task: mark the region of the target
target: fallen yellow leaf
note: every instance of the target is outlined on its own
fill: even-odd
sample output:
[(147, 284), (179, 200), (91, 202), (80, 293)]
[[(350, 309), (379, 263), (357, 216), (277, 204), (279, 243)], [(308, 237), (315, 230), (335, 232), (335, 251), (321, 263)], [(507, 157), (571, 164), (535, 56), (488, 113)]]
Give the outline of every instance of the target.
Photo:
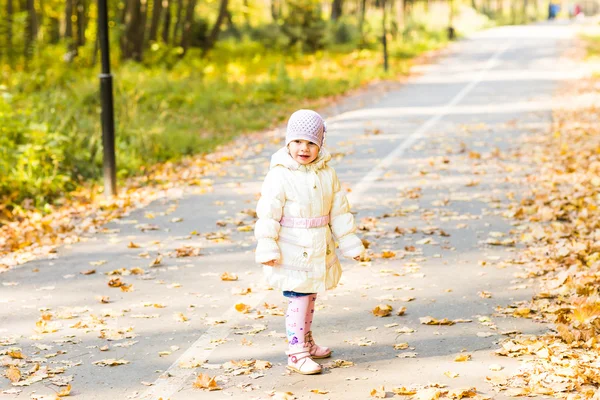
[(456, 362), (463, 362), (471, 360), (471, 355), (469, 354), (461, 354), (457, 356), (456, 357), (454, 360)]
[(373, 314), (378, 317), (384, 317), (389, 316), (392, 310), (392, 306), (390, 305), (377, 305), (372, 311)]
[(13, 383), (18, 382), (21, 378), (21, 374), (20, 370), (16, 367), (12, 365), (9, 368), (5, 373), (7, 378)]
[(387, 394), (383, 385), (379, 389), (375, 388), (370, 391), (370, 395), (371, 397), (380, 398), (386, 398)]
[(416, 394), (418, 392), (414, 389), (409, 389), (405, 387), (401, 387), (397, 388), (393, 388), (392, 391), (394, 394), (407, 396)]
[(70, 384), (68, 385), (57, 393), (57, 396), (60, 397), (65, 397), (70, 395), (71, 390), (71, 386)]
[(206, 389), (210, 391), (221, 390), (222, 388), (218, 386), (214, 377), (211, 377), (205, 374), (200, 373), (197, 377), (195, 383), (194, 381), (193, 385), (195, 388)]
[(236, 311), (240, 312), (245, 314), (250, 312), (251, 308), (250, 306), (243, 303), (237, 303), (235, 306)]
[(236, 281), (238, 280), (238, 276), (236, 274), (227, 272), (224, 272), (221, 276), (221, 280), (226, 281)]

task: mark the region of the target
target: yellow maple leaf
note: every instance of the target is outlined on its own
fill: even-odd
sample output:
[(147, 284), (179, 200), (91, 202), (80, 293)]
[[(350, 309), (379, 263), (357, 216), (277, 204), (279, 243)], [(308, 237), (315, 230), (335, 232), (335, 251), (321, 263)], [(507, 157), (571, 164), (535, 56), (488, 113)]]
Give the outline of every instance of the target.
[(199, 373), (193, 385), (193, 387), (202, 389), (206, 389), (210, 391), (221, 390), (222, 388), (218, 386), (218, 385), (214, 377), (211, 377), (205, 374)]

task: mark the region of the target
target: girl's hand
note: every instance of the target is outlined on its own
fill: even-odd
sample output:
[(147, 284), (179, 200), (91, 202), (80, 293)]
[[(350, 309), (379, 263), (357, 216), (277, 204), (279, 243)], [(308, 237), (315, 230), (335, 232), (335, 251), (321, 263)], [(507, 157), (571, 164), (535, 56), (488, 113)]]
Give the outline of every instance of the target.
[(360, 261), (360, 256), (357, 256), (353, 258), (355, 259), (353, 260)]
[(270, 260), (272, 261), (264, 262), (263, 265), (273, 267), (275, 267), (277, 263), (277, 260)]

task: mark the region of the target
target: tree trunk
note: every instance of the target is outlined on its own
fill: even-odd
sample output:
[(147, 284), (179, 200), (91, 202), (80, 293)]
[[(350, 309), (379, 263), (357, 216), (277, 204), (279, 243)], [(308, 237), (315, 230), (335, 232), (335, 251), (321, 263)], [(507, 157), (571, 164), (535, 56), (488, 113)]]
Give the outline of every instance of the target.
[(270, 5), (271, 15), (274, 23), (275, 22), (277, 21), (279, 17), (277, 7), (277, 0), (271, 0)]
[(183, 50), (182, 56), (186, 53), (189, 46), (190, 41), (191, 31), (194, 21), (194, 13), (197, 0), (189, 0), (187, 7), (185, 21), (183, 26), (183, 30), (181, 40), (181, 46)]
[(528, 14), (528, 0), (522, 0), (523, 2), (523, 7), (522, 11), (523, 17), (522, 15), (523, 21), (526, 25), (529, 21)]
[(343, 8), (343, 0), (333, 0), (331, 6), (331, 21), (335, 21), (342, 16)]
[(400, 38), (403, 34), (405, 26), (404, 13), (404, 0), (397, 0), (396, 3), (396, 36)]
[(146, 34), (147, 12), (147, 0), (140, 0), (140, 19), (136, 30), (135, 37), (133, 37), (134, 49), (134, 59), (139, 62), (143, 61), (142, 60), (144, 47), (146, 42), (145, 39)]
[(65, 25), (64, 38), (68, 40), (69, 41), (71, 41), (73, 37), (73, 26), (72, 22), (73, 6), (73, 0), (66, 0), (65, 9)]
[(162, 0), (154, 0), (153, 2), (152, 15), (149, 34), (149, 41), (156, 41), (158, 34), (158, 29), (160, 22), (163, 7)]
[(12, 27), (14, 11), (13, 0), (7, 0), (6, 9), (7, 14), (6, 21), (6, 51), (7, 51), (6, 55), (8, 59), (10, 66), (13, 66), (13, 25)]
[(77, 27), (77, 41), (76, 45), (79, 47), (84, 45), (86, 40), (85, 36), (85, 32), (87, 25), (87, 19), (86, 15), (87, 5), (85, 0), (77, 0), (76, 5)]
[(228, 12), (227, 8), (228, 6), (228, 0), (221, 0), (220, 5), (219, 12), (216, 20), (211, 31), (208, 36), (205, 44), (203, 50), (206, 52), (213, 48), (218, 38), (223, 20), (224, 20)]
[(359, 27), (359, 33), (361, 38), (361, 42), (363, 39), (363, 31), (365, 18), (366, 12), (366, 0), (361, 0), (360, 3)]
[(24, 47), (26, 57), (29, 58), (32, 53), (34, 42), (37, 36), (38, 30), (37, 17), (35, 8), (35, 4), (34, 0), (27, 0), (27, 18), (25, 30), (25, 49)]
[(122, 42), (122, 59), (128, 59), (141, 60), (141, 55), (138, 50), (137, 43), (137, 39), (139, 34), (140, 26), (142, 22), (142, 6), (140, 0), (128, 0), (126, 6), (127, 8), (125, 22), (125, 30)]
[(169, 43), (170, 34), (171, 18), (171, 1), (169, 0), (164, 0), (163, 5), (164, 11), (165, 9), (164, 15), (162, 35), (162, 39), (164, 43)]
[(181, 31), (182, 23), (183, 10), (184, 8), (183, 0), (178, 0), (178, 6), (175, 24), (172, 40), (173, 44), (177, 43), (182, 37)]

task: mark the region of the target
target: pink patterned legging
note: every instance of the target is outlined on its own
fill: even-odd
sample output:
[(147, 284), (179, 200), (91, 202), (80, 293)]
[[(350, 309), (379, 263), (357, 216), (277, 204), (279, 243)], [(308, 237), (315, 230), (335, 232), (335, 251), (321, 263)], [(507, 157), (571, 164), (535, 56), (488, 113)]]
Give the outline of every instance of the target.
[(303, 344), (305, 341), (305, 334), (311, 330), (314, 312), (314, 305), (318, 294), (309, 294), (309, 295), (297, 297), (288, 297), (288, 307), (286, 315), (286, 330), (289, 345)]

